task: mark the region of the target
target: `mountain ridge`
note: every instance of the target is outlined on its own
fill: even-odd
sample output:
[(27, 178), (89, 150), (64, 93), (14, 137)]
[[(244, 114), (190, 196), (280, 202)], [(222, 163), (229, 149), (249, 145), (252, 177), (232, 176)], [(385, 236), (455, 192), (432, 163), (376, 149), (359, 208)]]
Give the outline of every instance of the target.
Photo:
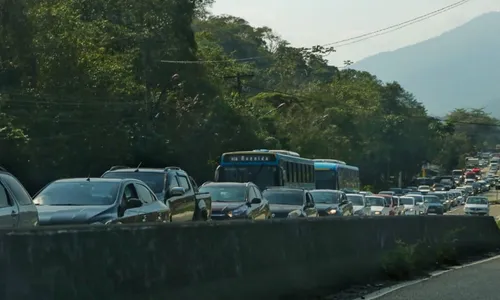
[(361, 60), (352, 65), (351, 68), (370, 72), (384, 81), (398, 81), (405, 89), (414, 94), (418, 101), (422, 102), (431, 114), (438, 115), (444, 115), (456, 108), (461, 107), (482, 108), (500, 118), (500, 90), (497, 86), (500, 78), (500, 39), (495, 39), (495, 28), (500, 28), (500, 12), (490, 12), (477, 17), (458, 27), (427, 40), (395, 50), (383, 52)]

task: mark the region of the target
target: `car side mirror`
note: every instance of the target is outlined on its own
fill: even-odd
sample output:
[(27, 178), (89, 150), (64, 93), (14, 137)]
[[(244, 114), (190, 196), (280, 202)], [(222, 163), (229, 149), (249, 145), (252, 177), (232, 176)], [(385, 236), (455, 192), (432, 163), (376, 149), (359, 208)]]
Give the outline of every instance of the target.
[(169, 194), (171, 197), (176, 196), (181, 196), (185, 194), (185, 189), (182, 187), (173, 187), (169, 190)]
[(127, 209), (131, 209), (141, 207), (143, 205), (142, 201), (136, 198), (131, 198), (127, 200), (126, 205)]
[(259, 198), (253, 198), (250, 203), (253, 204), (259, 204), (263, 201)]

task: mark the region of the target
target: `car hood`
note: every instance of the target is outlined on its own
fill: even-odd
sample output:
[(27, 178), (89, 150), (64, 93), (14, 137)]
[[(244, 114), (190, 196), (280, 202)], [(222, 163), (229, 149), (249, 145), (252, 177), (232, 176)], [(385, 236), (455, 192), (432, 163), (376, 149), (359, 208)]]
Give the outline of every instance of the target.
[(303, 206), (299, 205), (292, 205), (274, 204), (270, 204), (270, 208), (271, 212), (280, 213), (284, 213), (293, 211), (299, 209)]
[(318, 211), (324, 211), (332, 209), (338, 209), (338, 204), (328, 203), (316, 203), (315, 205)]
[(364, 206), (360, 205), (353, 205), (353, 209), (354, 213), (356, 211), (358, 211), (364, 208)]
[(112, 206), (59, 206), (41, 205), (37, 207), (39, 218), (39, 225), (53, 225), (76, 224), (86, 224), (93, 218), (108, 211)]
[(415, 208), (416, 205), (410, 205), (406, 204), (402, 206), (404, 206), (404, 209), (410, 209)]
[(464, 208), (479, 208), (483, 209), (488, 208), (488, 205), (484, 204), (466, 204)]
[(443, 205), (444, 204), (436, 203), (427, 203), (426, 206), (429, 207), (442, 207)]
[(247, 206), (245, 202), (219, 202), (215, 201), (213, 202), (212, 203), (212, 212), (216, 212), (229, 211), (234, 210), (243, 206)]
[(371, 206), (371, 211), (374, 212), (378, 212), (376, 211), (380, 212), (383, 211), (384, 207), (385, 206)]

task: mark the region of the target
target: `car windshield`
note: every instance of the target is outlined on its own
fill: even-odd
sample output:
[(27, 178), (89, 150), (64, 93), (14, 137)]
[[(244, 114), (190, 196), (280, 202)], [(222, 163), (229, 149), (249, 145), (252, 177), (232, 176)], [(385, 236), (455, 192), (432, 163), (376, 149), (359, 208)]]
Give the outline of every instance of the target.
[(424, 196), (424, 202), (427, 203), (441, 204), (441, 202), (439, 198), (435, 196)]
[(441, 201), (445, 201), (446, 199), (446, 195), (443, 193), (436, 193), (431, 195), (434, 196), (441, 200)]
[(356, 206), (362, 206), (364, 205), (363, 201), (363, 197), (362, 195), (348, 194), (347, 197), (349, 201), (351, 201), (352, 204)]
[(163, 192), (164, 188), (164, 181), (165, 177), (163, 172), (143, 172), (145, 171), (137, 172), (129, 172), (115, 171), (106, 173), (101, 177), (106, 178), (131, 178), (143, 181), (154, 193), (158, 194)]
[(300, 205), (300, 206), (304, 204), (304, 191), (284, 191), (268, 190), (270, 189), (263, 191), (263, 196), (267, 199), (270, 204), (289, 205)]
[(209, 193), (213, 202), (246, 202), (246, 186), (223, 186), (211, 185), (209, 186), (203, 186), (198, 190), (202, 193)]
[(328, 192), (316, 191), (312, 191), (310, 192), (316, 204), (317, 203), (337, 204), (339, 203), (340, 195), (342, 195), (338, 192)]
[(422, 195), (410, 194), (412, 195), (407, 195), (409, 196), (413, 198), (414, 198), (416, 203), (423, 203), (424, 199), (423, 201), (423, 197)]
[(118, 182), (101, 182), (84, 181), (80, 182), (54, 182), (45, 187), (35, 198), (33, 202), (38, 205), (61, 206), (79, 206), (102, 205), (111, 205), (116, 201), (120, 183)]
[(400, 199), (400, 203), (404, 205), (414, 205), (415, 199), (411, 197), (401, 197)]
[(382, 191), (380, 192), (379, 193), (379, 194), (388, 195), (393, 195), (396, 193), (393, 191)]
[(486, 198), (480, 197), (469, 197), (467, 201), (467, 204), (480, 204), (484, 205), (488, 204), (488, 200)]
[(381, 197), (377, 197), (369, 196), (365, 198), (366, 202), (371, 206), (385, 206), (385, 199)]

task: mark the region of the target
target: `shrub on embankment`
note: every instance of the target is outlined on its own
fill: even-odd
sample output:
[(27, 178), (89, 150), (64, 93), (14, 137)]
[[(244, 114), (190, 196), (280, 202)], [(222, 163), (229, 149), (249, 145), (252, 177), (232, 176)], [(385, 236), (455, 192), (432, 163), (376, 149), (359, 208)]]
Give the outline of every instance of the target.
[(414, 274), (420, 264), (438, 260), (442, 262), (495, 249), (500, 245), (500, 233), (492, 218), (449, 216), (406, 217), (350, 218), (320, 218), (313, 220), (284, 220), (172, 224), (158, 225), (136, 225), (96, 226), (76, 228), (44, 228), (28, 231), (6, 231), (0, 234), (0, 280), (5, 288), (0, 289), (1, 300), (20, 299), (166, 299), (218, 299), (276, 299), (280, 296), (326, 287), (333, 290), (383, 277), (402, 267), (400, 278)]
[(426, 241), (425, 237), (415, 243), (411, 244), (406, 243), (397, 239), (394, 249), (386, 253), (382, 260), (382, 269), (389, 279), (398, 280), (406, 280), (416, 276), (425, 275), (427, 271), (442, 267), (459, 264), (460, 254), (457, 248), (457, 244), (459, 240), (459, 234), (464, 228), (458, 228), (447, 233), (438, 243), (434, 244), (430, 241)]

